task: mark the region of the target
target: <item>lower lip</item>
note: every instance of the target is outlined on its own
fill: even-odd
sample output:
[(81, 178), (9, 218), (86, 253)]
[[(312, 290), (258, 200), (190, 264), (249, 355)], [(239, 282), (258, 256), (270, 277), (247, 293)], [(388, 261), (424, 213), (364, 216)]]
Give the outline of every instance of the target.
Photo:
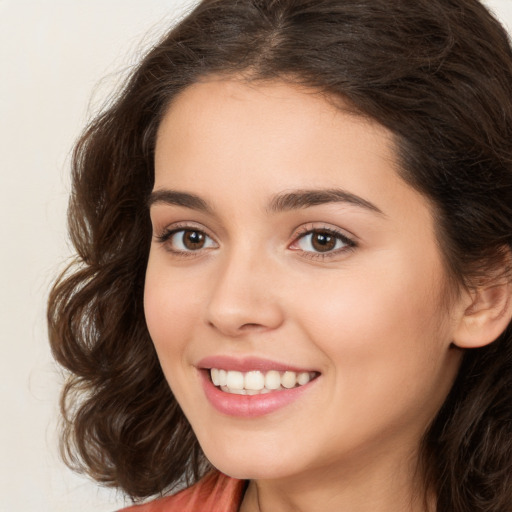
[(244, 418), (249, 418), (267, 415), (288, 405), (295, 401), (315, 383), (317, 378), (304, 385), (290, 389), (275, 391), (269, 393), (254, 395), (241, 395), (225, 392), (217, 388), (211, 381), (209, 377), (209, 372), (203, 370), (200, 371), (203, 387), (207, 398), (215, 409), (226, 415)]

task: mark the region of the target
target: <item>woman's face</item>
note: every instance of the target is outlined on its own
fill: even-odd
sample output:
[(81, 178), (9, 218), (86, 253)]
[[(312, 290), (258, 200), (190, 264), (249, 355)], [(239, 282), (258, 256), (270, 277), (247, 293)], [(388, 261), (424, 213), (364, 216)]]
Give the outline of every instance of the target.
[(288, 478), (317, 471), (330, 476), (373, 466), (394, 470), (404, 459), (413, 460), (423, 432), (444, 400), (456, 375), (461, 355), (449, 347), (457, 321), (457, 304), (446, 305), (446, 277), (434, 231), (433, 216), (426, 200), (398, 177), (392, 137), (384, 127), (343, 110), (313, 91), (282, 83), (246, 84), (233, 80), (212, 79), (187, 88), (172, 104), (159, 129), (155, 160), (155, 184), (150, 206), (154, 233), (146, 276), (145, 305), (147, 324), (166, 377), (210, 462), (227, 474), (242, 478)]

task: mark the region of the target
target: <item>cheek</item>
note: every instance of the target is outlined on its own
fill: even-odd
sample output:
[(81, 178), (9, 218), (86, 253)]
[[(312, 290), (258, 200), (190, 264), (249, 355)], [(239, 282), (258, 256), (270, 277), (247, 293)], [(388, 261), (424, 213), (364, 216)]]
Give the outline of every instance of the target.
[(362, 343), (382, 341), (383, 334), (400, 333), (404, 339), (411, 331), (423, 332), (428, 325), (433, 323), (433, 317), (437, 315), (439, 299), (432, 291), (436, 279), (432, 272), (426, 271), (422, 276), (409, 271), (402, 265), (396, 274), (390, 266), (383, 265), (382, 268), (373, 269), (363, 268), (364, 272), (352, 270), (342, 274), (337, 278), (311, 284), (308, 288), (308, 294), (303, 294), (302, 304), (303, 308), (302, 318), (311, 319), (311, 323), (315, 328), (326, 329), (331, 335), (338, 333), (358, 340)]
[(354, 389), (361, 393), (367, 390), (368, 396), (381, 397), (384, 390), (401, 392), (404, 385), (424, 391), (431, 388), (433, 382), (440, 378), (446, 361), (450, 335), (444, 319), (447, 315), (440, 308), (441, 297), (440, 292), (442, 279), (435, 257), (421, 261), (390, 255), (380, 258), (380, 265), (364, 265), (364, 272), (352, 271), (340, 276), (335, 287), (328, 284), (309, 294), (302, 302), (302, 310), (296, 316), (303, 318), (303, 329), (308, 331), (309, 336), (328, 357), (337, 373), (336, 377), (344, 389)]
[(186, 405), (195, 403), (193, 399), (189, 396), (190, 390), (186, 384), (190, 379), (190, 371), (191, 367), (187, 351), (190, 345), (194, 328), (195, 319), (197, 319), (197, 307), (194, 303), (194, 295), (185, 283), (176, 282), (165, 270), (165, 266), (155, 264), (150, 259), (146, 275), (144, 298), (144, 307), (147, 327), (152, 340), (165, 377), (178, 403), (186, 410)]
[[(191, 332), (190, 325), (194, 317), (193, 312), (194, 306), (191, 300), (194, 296), (190, 292), (186, 293), (182, 285), (169, 277), (167, 273), (155, 262), (150, 258), (146, 274), (144, 297), (144, 308), (147, 327), (161, 361), (174, 361), (187, 342), (187, 333)], [(166, 357), (167, 353), (174, 357)]]

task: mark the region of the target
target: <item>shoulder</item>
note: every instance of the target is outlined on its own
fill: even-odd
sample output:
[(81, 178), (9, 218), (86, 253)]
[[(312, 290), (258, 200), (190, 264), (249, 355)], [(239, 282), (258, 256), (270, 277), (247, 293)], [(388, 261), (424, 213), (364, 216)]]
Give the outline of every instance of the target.
[(244, 481), (231, 478), (217, 471), (208, 474), (196, 484), (174, 495), (158, 499), (148, 503), (129, 507), (118, 512), (237, 512), (241, 503), (242, 498), (245, 485)]

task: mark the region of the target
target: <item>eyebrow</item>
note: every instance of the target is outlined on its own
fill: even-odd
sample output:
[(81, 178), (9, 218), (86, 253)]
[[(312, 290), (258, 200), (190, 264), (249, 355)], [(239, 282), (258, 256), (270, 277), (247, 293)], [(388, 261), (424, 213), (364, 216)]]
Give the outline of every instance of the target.
[[(275, 213), (306, 208), (331, 203), (347, 203), (382, 215), (386, 215), (376, 205), (356, 195), (341, 189), (312, 189), (310, 190), (296, 190), (279, 194), (273, 197), (269, 203), (267, 211)], [(149, 197), (147, 203), (148, 207), (160, 203), (179, 206), (196, 210), (213, 215), (213, 208), (202, 198), (194, 194), (166, 189), (161, 189), (152, 192)]]
[(150, 209), (151, 205), (163, 203), (164, 204), (180, 206), (206, 213), (212, 213), (213, 209), (208, 204), (205, 200), (194, 194), (166, 189), (160, 189), (152, 192), (148, 198), (147, 205)]
[(311, 190), (297, 190), (277, 195), (271, 201), (268, 209), (273, 212), (279, 212), (300, 209), (331, 203), (347, 203), (383, 215), (385, 214), (374, 204), (356, 195), (341, 189), (313, 189)]

